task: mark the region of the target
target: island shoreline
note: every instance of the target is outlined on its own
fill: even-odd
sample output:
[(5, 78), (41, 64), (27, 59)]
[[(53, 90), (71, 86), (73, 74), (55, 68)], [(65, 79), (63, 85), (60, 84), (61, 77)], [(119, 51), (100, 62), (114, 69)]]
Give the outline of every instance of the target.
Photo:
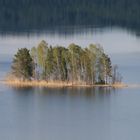
[(103, 87), (101, 88), (105, 87), (118, 88), (125, 88), (129, 86), (123, 83), (107, 84), (87, 84), (79, 83), (63, 82), (55, 82), (39, 81), (14, 81), (8, 80), (4, 80), (2, 81), (1, 82), (1, 83), (14, 87), (50, 87), (54, 88), (57, 87), (55, 88), (60, 87), (60, 88), (63, 87), (86, 87), (84, 88), (89, 87), (89, 88), (94, 87)]

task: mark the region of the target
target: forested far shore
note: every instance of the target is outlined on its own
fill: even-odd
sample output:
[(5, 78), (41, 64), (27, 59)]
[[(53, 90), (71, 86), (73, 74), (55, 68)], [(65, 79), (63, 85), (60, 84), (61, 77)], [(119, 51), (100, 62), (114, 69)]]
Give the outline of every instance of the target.
[(20, 82), (29, 81), (44, 81), (47, 83), (62, 83), (74, 85), (94, 85), (98, 84), (99, 85), (103, 85), (121, 83), (122, 77), (119, 73), (118, 70), (118, 66), (116, 65), (112, 65), (110, 57), (105, 53), (103, 48), (101, 45), (97, 44), (91, 44), (87, 47), (84, 48), (80, 46), (73, 43), (68, 46), (69, 47), (57, 46), (52, 46), (46, 43), (47, 42), (43, 40), (35, 47), (31, 48), (31, 50), (26, 49), (28, 48), (24, 48), (18, 49), (18, 50), (13, 59), (13, 61), (11, 67), (11, 73), (9, 74), (7, 79), (10, 81), (22, 81)]
[(114, 25), (123, 27), (127, 27), (136, 31), (139, 29), (140, 21), (140, 1), (138, 0), (19, 0), (0, 0), (0, 29), (7, 30), (13, 29), (15, 31), (35, 29), (47, 29), (51, 26), (55, 27), (59, 25), (63, 26), (82, 25), (107, 26), (112, 26)]

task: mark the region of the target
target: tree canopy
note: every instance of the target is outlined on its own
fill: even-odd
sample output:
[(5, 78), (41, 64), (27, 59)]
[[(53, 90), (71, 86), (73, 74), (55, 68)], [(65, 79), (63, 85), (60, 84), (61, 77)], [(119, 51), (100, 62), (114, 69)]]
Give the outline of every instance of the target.
[(118, 78), (117, 77), (117, 66), (113, 67), (112, 66), (111, 60), (107, 54), (106, 54), (101, 46), (96, 44), (91, 44), (87, 47), (83, 48), (73, 43), (71, 44), (67, 47), (60, 46), (56, 46), (52, 47), (51, 45), (48, 45), (44, 40), (39, 43), (37, 47), (35, 47), (31, 48), (31, 51), (25, 48), (19, 49), (13, 60), (12, 67), (12, 73), (18, 78), (22, 80), (28, 80), (32, 79), (37, 80), (44, 80), (48, 82), (51, 81), (60, 81), (69, 82), (73, 84), (101, 84), (114, 83), (118, 81), (122, 77)]
[(28, 49), (24, 48), (20, 48), (22, 49), (19, 49), (17, 53), (15, 55), (13, 59), (12, 68), (12, 74), (18, 78), (18, 79), (23, 80), (30, 80), (33, 75), (33, 62), (30, 54)]
[(112, 65), (110, 57), (105, 53), (103, 48), (101, 45), (97, 44), (91, 44), (87, 47), (84, 48), (80, 46), (73, 43), (71, 44), (67, 47), (60, 46), (56, 46), (52, 47), (52, 46), (46, 43), (46, 41), (42, 40), (36, 47), (32, 47), (31, 50), (24, 48), (18, 50), (13, 59), (12, 68), (12, 73), (14, 76), (20, 80), (44, 80), (48, 82), (51, 81), (58, 81), (69, 82), (73, 84), (107, 84), (112, 83), (121, 82), (122, 78), (120, 74), (119, 72), (118, 74), (118, 67), (117, 65), (113, 66)]

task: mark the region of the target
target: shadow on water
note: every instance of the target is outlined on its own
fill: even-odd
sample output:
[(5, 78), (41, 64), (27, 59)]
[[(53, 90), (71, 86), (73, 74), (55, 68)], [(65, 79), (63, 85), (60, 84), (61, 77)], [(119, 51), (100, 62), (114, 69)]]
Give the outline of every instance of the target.
[(30, 94), (35, 95), (33, 94), (40, 96), (50, 96), (55, 97), (59, 96), (60, 98), (61, 96), (68, 97), (72, 97), (70, 98), (77, 97), (81, 97), (92, 98), (101, 97), (110, 96), (111, 93), (116, 93), (118, 89), (113, 88), (109, 87), (92, 87), (88, 88), (78, 87), (69, 87), (57, 88), (53, 88), (39, 87), (41, 88), (37, 87), (11, 87), (14, 93), (18, 94), (19, 95), (32, 95)]

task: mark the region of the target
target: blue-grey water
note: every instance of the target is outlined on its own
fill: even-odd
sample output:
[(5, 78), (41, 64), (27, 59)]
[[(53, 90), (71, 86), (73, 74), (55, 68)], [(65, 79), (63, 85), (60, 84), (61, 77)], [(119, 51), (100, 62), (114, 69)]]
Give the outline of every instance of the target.
[[(60, 88), (56, 89), (50, 88), (14, 88), (6, 85), (0, 84), (0, 140), (91, 140), (136, 140), (140, 138), (140, 132), (139, 134), (140, 126), (140, 88), (125, 88), (121, 89), (105, 88)], [(0, 79), (2, 80), (9, 71), (12, 57), (18, 48), (25, 47), (31, 48), (32, 46), (36, 46), (42, 39), (46, 40), (49, 44), (66, 46), (70, 43), (74, 42), (84, 47), (91, 43), (100, 43), (104, 48), (106, 53), (108, 53), (113, 63), (119, 65), (119, 70), (123, 77), (123, 82), (130, 84), (140, 84), (140, 38), (133, 33), (124, 29), (112, 28), (113, 29), (108, 28), (104, 29), (86, 29), (79, 32), (79, 30), (72, 33), (64, 33), (50, 32), (23, 34), (15, 34), (9, 33), (0, 35)]]

